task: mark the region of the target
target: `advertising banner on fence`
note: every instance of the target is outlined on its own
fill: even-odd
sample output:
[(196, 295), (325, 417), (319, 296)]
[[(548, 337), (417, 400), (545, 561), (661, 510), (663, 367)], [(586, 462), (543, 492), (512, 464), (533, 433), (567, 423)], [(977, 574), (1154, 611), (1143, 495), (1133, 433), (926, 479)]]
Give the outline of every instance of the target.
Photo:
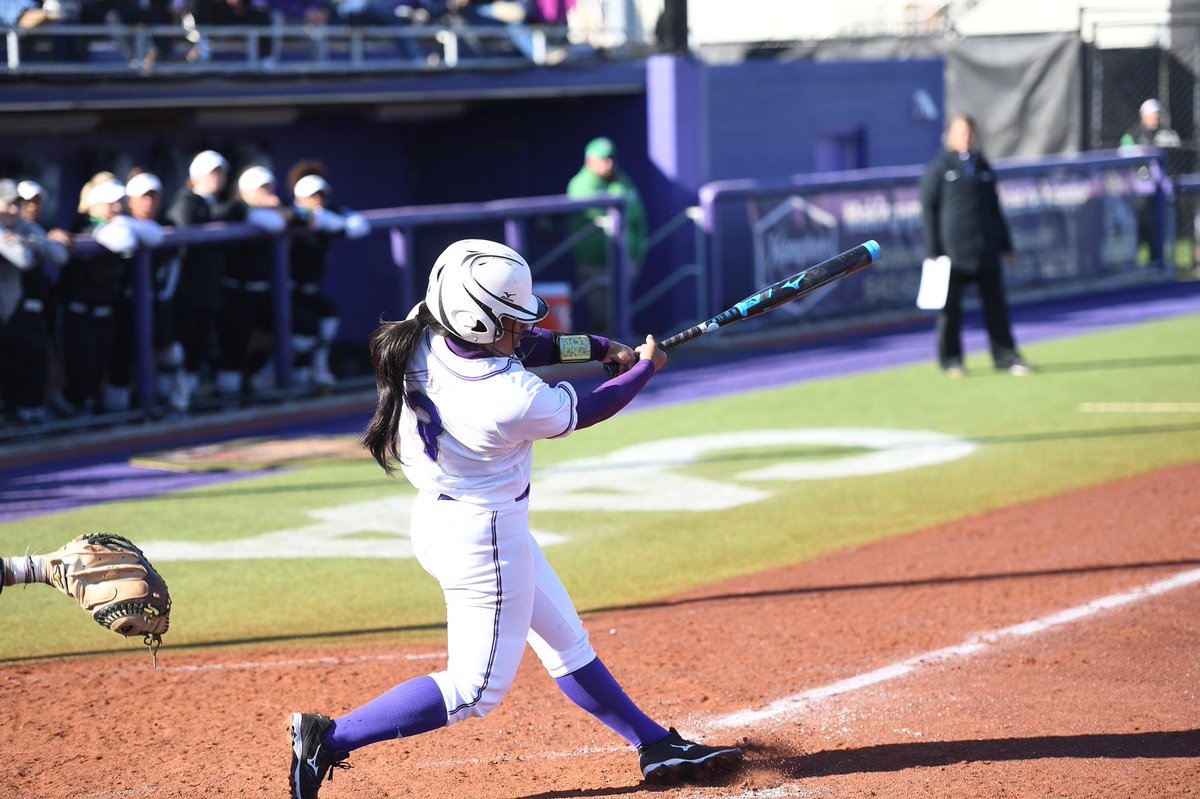
[[(789, 190), (774, 189), (747, 197), (745, 206), (754, 250), (754, 284), (762, 287), (871, 238), (882, 246), (883, 260), (852, 280), (843, 281), (782, 309), (768, 323), (779, 324), (798, 317), (819, 320), (915, 309), (926, 252), (922, 240), (922, 213), (917, 180), (881, 181), (879, 186), (863, 187), (861, 178), (854, 188), (840, 189), (835, 182)], [(1101, 168), (1085, 163), (1075, 167), (998, 169), (1000, 195), (1018, 262), (1007, 270), (1006, 281), (1014, 296), (1027, 298), (1082, 290), (1151, 269), (1138, 263), (1137, 204), (1145, 201), (1135, 189), (1135, 164), (1114, 162)]]

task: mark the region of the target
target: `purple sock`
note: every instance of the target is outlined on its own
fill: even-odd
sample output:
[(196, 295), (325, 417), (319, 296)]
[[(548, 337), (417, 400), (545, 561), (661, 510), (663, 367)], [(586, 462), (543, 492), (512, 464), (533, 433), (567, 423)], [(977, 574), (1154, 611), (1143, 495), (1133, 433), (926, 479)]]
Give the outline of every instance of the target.
[(580, 707), (597, 718), (635, 747), (661, 740), (669, 733), (643, 713), (629, 698), (597, 657), (585, 666), (557, 680), (558, 685), (568, 698)]
[(403, 683), (335, 721), (334, 726), (326, 736), (326, 744), (335, 751), (350, 751), (377, 742), (416, 735), (446, 726), (447, 714), (441, 691), (433, 677), (423, 676)]

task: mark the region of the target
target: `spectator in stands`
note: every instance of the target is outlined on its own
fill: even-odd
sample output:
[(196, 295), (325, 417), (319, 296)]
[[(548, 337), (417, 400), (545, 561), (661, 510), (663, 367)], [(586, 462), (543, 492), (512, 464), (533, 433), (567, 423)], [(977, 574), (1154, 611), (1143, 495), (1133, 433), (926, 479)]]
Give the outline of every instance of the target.
[(948, 377), (961, 377), (965, 374), (962, 346), (962, 297), (967, 284), (978, 283), (994, 367), (1018, 376), (1029, 374), (1030, 368), (1017, 349), (1012, 332), (1000, 259), (1012, 264), (1016, 261), (1007, 225), (998, 200), (995, 175), (990, 164), (976, 146), (974, 121), (963, 114), (951, 119), (945, 134), (945, 149), (928, 164), (921, 183), (924, 246), (928, 257), (949, 256), (951, 267), (947, 299), (937, 321), (937, 344), (939, 365)]
[(0, 26), (7, 28), (29, 29), (38, 27), (54, 20), (51, 16), (41, 5), (37, 0), (0, 0)]
[[(486, 27), (505, 26), (507, 38), (518, 51), (531, 61), (536, 59), (532, 34), (527, 25), (542, 22), (541, 12), (536, 0), (423, 0), (431, 16), (436, 23), (452, 27)], [(497, 40), (467, 37), (467, 46), (478, 55), (485, 55), (495, 51)], [(545, 55), (546, 63), (558, 63), (565, 59), (567, 52), (565, 48), (557, 47), (549, 49)]]
[[(99, 24), (104, 22), (111, 3), (104, 0), (22, 0), (0, 0), (0, 25), (29, 29), (58, 24)], [(40, 40), (39, 48), (32, 47), (33, 41), (22, 41), (22, 59), (34, 58), (35, 49), (44, 58), (55, 61), (73, 61), (86, 60), (88, 43), (86, 37), (62, 35)]]
[[(1123, 135), (1120, 141), (1119, 150), (1132, 147), (1151, 147), (1163, 150), (1166, 159), (1165, 170), (1167, 175), (1172, 177), (1179, 172), (1178, 168), (1181, 139), (1173, 129), (1163, 127), (1163, 105), (1156, 99), (1151, 98), (1144, 101), (1139, 108), (1139, 123)], [(1149, 167), (1140, 167), (1138, 171), (1139, 189), (1136, 205), (1138, 236), (1139, 245), (1147, 247), (1150, 260), (1157, 261), (1162, 258), (1161, 241), (1154, 228), (1154, 192), (1156, 188)]]
[[(185, 373), (183, 347), (174, 335), (171, 301), (178, 283), (180, 260), (179, 253), (171, 249), (155, 249), (151, 255), (151, 289), (154, 294), (151, 307), (152, 329), (151, 333), (157, 368), (155, 390), (158, 401), (164, 404), (172, 414), (184, 414), (189, 409), (191, 386)], [(115, 319), (113, 358), (109, 369), (107, 397), (113, 397), (113, 404), (128, 404), (129, 388), (132, 383), (135, 346), (134, 284), (129, 282), (125, 285), (123, 301), (119, 303)], [(142, 240), (154, 236), (156, 230), (161, 240), (162, 183), (157, 176), (141, 168), (135, 168), (130, 173), (126, 188), (129, 215)]]
[[(207, 61), (211, 58), (211, 45), (200, 30), (206, 26), (268, 26), (272, 24), (271, 14), (250, 0), (185, 0), (181, 21), (188, 34), (189, 41), (195, 42), (185, 58), (190, 62)], [(259, 59), (268, 58), (271, 54), (272, 41), (270, 36), (264, 36), (259, 39)]]
[(538, 20), (541, 24), (554, 25), (567, 25), (576, 5), (576, 0), (537, 0)]
[[(180, 267), (179, 279), (173, 299), (174, 331), (184, 350), (188, 396), (195, 397), (203, 374), (215, 371), (219, 337), (219, 322), (223, 297), (223, 281), (228, 245), (188, 245), (180, 249)], [(230, 166), (221, 154), (211, 150), (204, 150), (196, 155), (190, 163), (188, 182), (178, 192), (166, 214), (166, 219), (178, 229), (222, 221), (224, 208), (220, 201), (220, 194), (224, 190)]]
[[(216, 383), (218, 394), (226, 399), (241, 396), (245, 387), (245, 376), (261, 369), (270, 358), (260, 352), (273, 332), (272, 280), (273, 240), (267, 238), (230, 244), (225, 274), (220, 331), (220, 350)], [(224, 216), (227, 221), (249, 223), (269, 233), (282, 233), (294, 216), (276, 194), (274, 174), (265, 166), (255, 165), (242, 172), (237, 181), (237, 197), (232, 200)]]
[[(175, 0), (112, 0), (112, 13), (121, 24), (129, 26), (159, 26), (172, 25), (178, 22), (176, 13)], [(149, 49), (143, 55), (134, 52), (131, 42), (122, 40), (120, 44), (127, 49), (136, 66), (146, 73), (152, 71), (159, 59), (170, 59), (173, 55), (173, 39), (167, 36), (154, 36), (150, 42)]]
[[(617, 165), (615, 147), (612, 141), (605, 137), (598, 137), (587, 143), (584, 154), (584, 165), (568, 184), (567, 195), (574, 199), (583, 199), (600, 194), (627, 198), (624, 216), (628, 259), (626, 279), (632, 283), (636, 278), (646, 254), (647, 220), (645, 208), (638, 190), (628, 175)], [(608, 237), (615, 233), (610, 228), (609, 208), (595, 208), (574, 216), (571, 223), (572, 231), (577, 232), (590, 227), (595, 229), (575, 246), (573, 253), (576, 264), (576, 291), (584, 294), (588, 329), (614, 334), (609, 312), (611, 288)]]
[[(4, 257), (0, 259), (0, 395), (9, 413), (20, 424), (35, 425), (45, 421), (45, 402), (48, 383), (51, 280), (57, 277), (58, 270), (70, 259), (70, 234), (57, 229), (48, 233), (37, 223), (38, 211), (44, 192), (36, 182), (26, 180), (16, 186), (19, 209), (17, 218), (13, 219), (7, 184), (0, 180), (0, 228), (3, 232), (4, 246), (0, 245)], [(18, 284), (12, 284), (14, 267), (19, 273)], [(22, 267), (20, 255), (27, 252), (28, 260)]]
[[(415, 24), (422, 25), (429, 21), (429, 14), (420, 5), (418, 0), (317, 0), (305, 14), (305, 22), (312, 24), (389, 27)], [(398, 36), (396, 40), (397, 47), (406, 58), (422, 61), (427, 57), (414, 37)]]
[(335, 237), (359, 238), (370, 233), (370, 224), (360, 215), (346, 208), (333, 205), (330, 200), (332, 192), (327, 169), (320, 161), (306, 160), (298, 163), (289, 171), (288, 178), (294, 199), (293, 211), (299, 219), (307, 221), (307, 232), (296, 235), (291, 242), (290, 261), (293, 290), (292, 296), (293, 332), (292, 343), (296, 366), (296, 385), (304, 386), (310, 373), (312, 385), (320, 389), (331, 389), (337, 381), (329, 365), (330, 349), (336, 337), (340, 321), (336, 307), (322, 289), (329, 262), (329, 249)]
[[(38, 0), (0, 0), (0, 28), (25, 31), (43, 27), (61, 20), (60, 8), (55, 3), (48, 9)], [(19, 57), (24, 61), (34, 57), (34, 40), (23, 37), (20, 41)]]

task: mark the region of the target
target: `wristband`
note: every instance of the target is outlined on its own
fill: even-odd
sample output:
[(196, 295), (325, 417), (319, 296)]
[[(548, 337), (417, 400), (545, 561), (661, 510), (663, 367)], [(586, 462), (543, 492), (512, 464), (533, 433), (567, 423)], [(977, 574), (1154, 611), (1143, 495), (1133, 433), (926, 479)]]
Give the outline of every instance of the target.
[(554, 341), (561, 363), (579, 363), (592, 361), (591, 341), (587, 335), (579, 334), (565, 335), (555, 334)]

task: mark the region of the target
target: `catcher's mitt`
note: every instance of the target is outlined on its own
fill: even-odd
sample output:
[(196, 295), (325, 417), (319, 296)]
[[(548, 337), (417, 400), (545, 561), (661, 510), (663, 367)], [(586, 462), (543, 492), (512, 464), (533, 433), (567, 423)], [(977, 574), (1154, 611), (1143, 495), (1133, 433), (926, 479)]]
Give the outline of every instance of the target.
[(77, 602), (97, 623), (126, 637), (141, 636), (155, 658), (162, 636), (168, 630), (171, 602), (167, 585), (139, 548), (124, 537), (102, 533), (80, 535), (46, 557), (51, 584)]

